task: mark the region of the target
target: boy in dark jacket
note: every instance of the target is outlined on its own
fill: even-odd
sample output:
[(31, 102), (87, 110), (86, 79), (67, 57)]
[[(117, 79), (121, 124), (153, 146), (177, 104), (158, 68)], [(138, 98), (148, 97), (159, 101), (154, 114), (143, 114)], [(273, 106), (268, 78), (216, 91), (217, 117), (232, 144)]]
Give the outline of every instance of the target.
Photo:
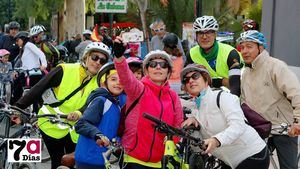
[(88, 99), (88, 106), (84, 112), (82, 117), (75, 126), (75, 129), (78, 134), (80, 134), (76, 148), (75, 153), (76, 169), (85, 169), (87, 168), (92, 169), (104, 169), (104, 160), (101, 153), (106, 151), (111, 139), (116, 137), (120, 119), (120, 111), (125, 102), (125, 95), (123, 92), (123, 86), (120, 85), (118, 75), (114, 67), (114, 63), (109, 63), (102, 67), (98, 75), (98, 83), (101, 83), (101, 87), (92, 92)]

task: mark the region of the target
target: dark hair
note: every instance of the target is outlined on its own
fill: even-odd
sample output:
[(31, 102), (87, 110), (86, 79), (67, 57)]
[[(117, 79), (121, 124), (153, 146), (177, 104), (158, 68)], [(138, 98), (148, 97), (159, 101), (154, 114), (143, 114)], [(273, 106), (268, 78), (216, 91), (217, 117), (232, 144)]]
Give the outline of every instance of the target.
[(178, 57), (183, 55), (179, 49), (178, 47), (173, 49), (169, 47), (166, 46), (165, 45), (163, 50), (169, 54), (169, 55), (176, 56)]
[(133, 64), (129, 66), (130, 70), (134, 73), (139, 70), (141, 69), (142, 71), (142, 76), (143, 74), (143, 70), (141, 66), (135, 65)]

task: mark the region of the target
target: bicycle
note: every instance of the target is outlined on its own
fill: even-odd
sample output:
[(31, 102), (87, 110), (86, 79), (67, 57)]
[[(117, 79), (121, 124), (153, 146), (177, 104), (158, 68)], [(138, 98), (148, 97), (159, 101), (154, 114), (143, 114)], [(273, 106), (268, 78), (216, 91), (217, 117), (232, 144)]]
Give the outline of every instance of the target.
[[(282, 123), (278, 125), (273, 125), (271, 131), (271, 135), (266, 140), (270, 155), (270, 162), (274, 169), (279, 169), (279, 168), (274, 158), (274, 152), (275, 148), (269, 140), (269, 138), (270, 138), (275, 135), (288, 135), (288, 131), (291, 125), (289, 125), (286, 123)], [(299, 161), (299, 156), (297, 157), (298, 161)]]
[[(221, 165), (221, 161), (216, 159), (212, 156), (202, 154), (203, 140), (190, 135), (186, 130), (195, 130), (195, 128), (180, 129), (173, 127), (162, 121), (146, 113), (143, 113), (143, 117), (154, 122), (155, 124), (155, 128), (160, 132), (166, 134), (165, 149), (164, 154), (162, 160), (162, 169), (175, 169), (173, 168), (180, 169), (218, 169)], [(173, 136), (177, 136), (184, 139), (183, 144), (183, 152), (182, 157), (179, 151), (180, 146), (177, 146), (173, 140)], [(191, 152), (191, 146), (200, 147), (200, 152)]]
[[(16, 163), (8, 162), (7, 159), (7, 139), (12, 138), (31, 138), (32, 134), (35, 132), (32, 123), (30, 119), (47, 118), (52, 123), (60, 123), (64, 125), (71, 125), (61, 120), (67, 118), (67, 115), (49, 114), (38, 115), (31, 113), (29, 113), (15, 106), (13, 106), (6, 104), (0, 103), (0, 111), (2, 116), (6, 123), (4, 136), (0, 137), (1, 142), (0, 147), (0, 152), (2, 153), (1, 162), (1, 166), (0, 167), (6, 169), (24, 169), (22, 168), (31, 169), (37, 169), (36, 163), (32, 163), (26, 162)], [(24, 123), (21, 128), (11, 135), (10, 134), (10, 119), (11, 115), (16, 115), (16, 111), (25, 116), (24, 121)]]

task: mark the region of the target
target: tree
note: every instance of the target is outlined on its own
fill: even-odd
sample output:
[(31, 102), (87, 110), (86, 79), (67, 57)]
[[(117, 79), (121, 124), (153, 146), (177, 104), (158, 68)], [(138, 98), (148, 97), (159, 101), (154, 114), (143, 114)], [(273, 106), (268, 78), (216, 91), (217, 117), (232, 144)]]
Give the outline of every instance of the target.
[[(36, 18), (40, 18), (42, 20), (47, 20), (51, 13), (52, 14), (54, 12), (60, 11), (58, 10), (63, 7), (64, 1), (65, 0), (25, 0), (27, 1), (21, 0), (15, 0), (16, 2), (16, 9), (14, 15), (14, 17), (21, 18), (25, 19), (25, 20), (29, 18), (33, 18), (33, 22), (34, 22)], [(35, 23), (29, 23), (29, 27), (30, 27)]]

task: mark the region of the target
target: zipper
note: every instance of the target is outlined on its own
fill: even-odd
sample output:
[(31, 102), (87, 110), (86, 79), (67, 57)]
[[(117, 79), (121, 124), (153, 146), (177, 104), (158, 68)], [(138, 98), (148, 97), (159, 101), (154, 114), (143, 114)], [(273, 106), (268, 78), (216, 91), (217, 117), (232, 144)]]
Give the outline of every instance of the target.
[[(154, 136), (152, 140), (151, 147), (150, 145), (150, 150), (149, 157), (147, 161), (148, 163), (150, 160), (152, 155), (152, 151), (156, 135), (156, 129), (154, 129)], [(161, 112), (160, 113), (159, 120), (161, 120), (163, 112), (163, 105), (161, 101), (161, 98), (162, 88), (159, 93), (158, 99), (159, 99), (161, 107)]]

